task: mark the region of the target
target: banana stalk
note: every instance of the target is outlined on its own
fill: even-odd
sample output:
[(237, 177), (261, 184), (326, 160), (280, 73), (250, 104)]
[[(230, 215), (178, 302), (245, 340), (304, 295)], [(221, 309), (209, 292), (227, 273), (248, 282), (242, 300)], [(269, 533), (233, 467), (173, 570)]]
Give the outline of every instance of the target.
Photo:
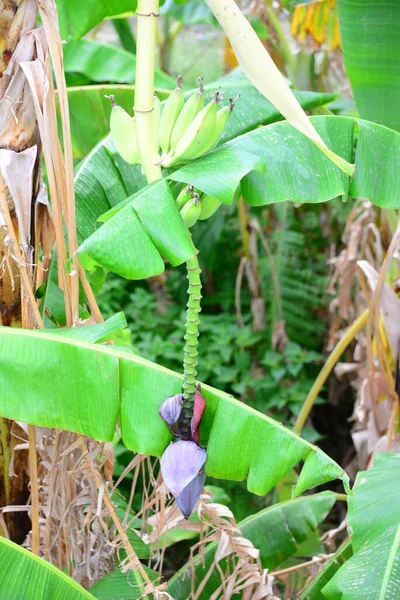
[(193, 415), (194, 401), (194, 397), (197, 385), (196, 381), (198, 358), (199, 314), (201, 311), (201, 281), (200, 276), (201, 272), (196, 253), (192, 258), (187, 261), (188, 296), (186, 319), (185, 327), (186, 331), (185, 335), (183, 385), (183, 400), (178, 427), (184, 438), (188, 440), (192, 440), (191, 426), (191, 422)]

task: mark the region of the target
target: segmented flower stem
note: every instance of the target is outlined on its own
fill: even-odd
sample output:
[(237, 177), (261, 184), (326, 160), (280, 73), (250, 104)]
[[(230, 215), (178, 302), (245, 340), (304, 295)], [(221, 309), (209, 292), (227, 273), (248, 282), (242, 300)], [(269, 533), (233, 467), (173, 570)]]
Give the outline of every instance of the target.
[(197, 254), (196, 254), (186, 262), (187, 272), (187, 278), (189, 282), (188, 289), (188, 297), (185, 330), (186, 328), (186, 332), (184, 337), (185, 341), (184, 351), (183, 394), (184, 399), (179, 422), (179, 427), (182, 437), (190, 440), (191, 436), (190, 423), (193, 415), (194, 397), (197, 384), (196, 380), (198, 360), (198, 342), (201, 305), (201, 288), (202, 286), (200, 276), (201, 272), (198, 261)]

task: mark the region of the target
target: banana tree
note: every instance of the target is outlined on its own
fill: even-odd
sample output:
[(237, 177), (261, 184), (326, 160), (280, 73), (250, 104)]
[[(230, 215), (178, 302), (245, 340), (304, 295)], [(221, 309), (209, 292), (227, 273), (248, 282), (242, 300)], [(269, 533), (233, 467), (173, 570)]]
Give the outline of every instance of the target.
[[(76, 220), (72, 180), (72, 146), (69, 132), (67, 92), (61, 69), (61, 49), (53, 7), (46, 1), (25, 3), (35, 21), (38, 6), (53, 63), (59, 96), (65, 159), (55, 135), (55, 103), (45, 44), (39, 44), (43, 31), (33, 37), (38, 58), (34, 62), (24, 55), (22, 80), (36, 113), (32, 119), (42, 138), (55, 227), (57, 259), (51, 253), (46, 210), (42, 210), (37, 246), (32, 247), (22, 235), (35, 229), (16, 208), (17, 230), (9, 207), (3, 201), (2, 212), (12, 247), (11, 255), (3, 238), (3, 256), (18, 258), (9, 270), (9, 282), (17, 272), (24, 287), (17, 292), (25, 329), (0, 327), (0, 355), (2, 390), (0, 410), (1, 417), (29, 423), (32, 491), (33, 548), (39, 551), (35, 426), (75, 433), (72, 444), (61, 446), (61, 434), (55, 433), (55, 454), (85, 457), (91, 468), (79, 482), (92, 478), (99, 490), (98, 507), (104, 502), (115, 523), (109, 537), (123, 539), (129, 554), (129, 560), (140, 594), (157, 593), (146, 571), (136, 558), (91, 455), (101, 455), (98, 445), (90, 453), (81, 435), (103, 442), (112, 441), (119, 420), (123, 442), (128, 449), (163, 459), (161, 468), (169, 486), (189, 514), (201, 492), (205, 475), (234, 480), (247, 479), (248, 490), (261, 495), (272, 489), (298, 462), (305, 461), (294, 491), (295, 495), (339, 477), (349, 493), (347, 474), (323, 452), (277, 422), (210, 386), (198, 386), (197, 376), (199, 314), (201, 309), (201, 282), (199, 265), (190, 230), (221, 204), (231, 204), (239, 190), (249, 205), (260, 206), (281, 201), (318, 202), (350, 197), (369, 198), (376, 206), (398, 208), (398, 153), (400, 138), (397, 132), (366, 120), (337, 117), (307, 117), (302, 109), (325, 103), (324, 95), (293, 95), (233, 1), (206, 0), (228, 35), (251, 85), (241, 77), (227, 78), (220, 87), (233, 98), (225, 108), (219, 108), (221, 91), (208, 87), (185, 95), (179, 83), (161, 108), (154, 96), (155, 22), (159, 13), (159, 1), (138, 1), (137, 57), (134, 61), (135, 85), (134, 118), (114, 108), (113, 138), (100, 143), (81, 164), (76, 177)], [(174, 373), (106, 340), (125, 325), (120, 315), (103, 324), (90, 283), (109, 270), (129, 279), (141, 279), (163, 273), (166, 260), (174, 267), (186, 262), (189, 284), (183, 374)], [(71, 39), (78, 39), (96, 22), (127, 7), (122, 0), (117, 11), (109, 13), (100, 2), (82, 18), (72, 19)], [(46, 555), (79, 578), (77, 561), (70, 560), (71, 542), (59, 515), (65, 549), (63, 556)], [(397, 532), (383, 541), (390, 558), (394, 556)], [(335, 598), (342, 585), (339, 575), (327, 588)], [(72, 73), (88, 74), (78, 70), (72, 43), (69, 57)], [(7, 168), (0, 173), (17, 207)], [(47, 283), (29, 266), (38, 260), (48, 279)], [(64, 322), (54, 317), (61, 296), (65, 314)], [(201, 461), (188, 464), (189, 450), (200, 455)], [(41, 182), (36, 156), (30, 171)], [(50, 94), (44, 97), (37, 81), (45, 81)], [(239, 93), (252, 99), (240, 109), (241, 99), (234, 100)], [(293, 502), (312, 507), (315, 501), (304, 498)], [(182, 447), (186, 450), (172, 461), (170, 453)], [(278, 564), (267, 550), (266, 566)], [(96, 54), (88, 40), (87, 61)], [(65, 20), (70, 5), (59, 2)], [(57, 462), (53, 460), (50, 480), (56, 476)], [(51, 542), (50, 525), (42, 537)], [(315, 525), (326, 514), (323, 508), (315, 519)], [(92, 233), (98, 217), (104, 224)], [(5, 577), (0, 582), (4, 589), (10, 584)], [(25, 192), (25, 206), (33, 201)], [(84, 316), (92, 323), (81, 327)], [(72, 497), (70, 506), (76, 506), (77, 495)], [(242, 523), (250, 532), (253, 523)], [(281, 113), (288, 121), (279, 123)], [(276, 108), (265, 102), (264, 95)]]

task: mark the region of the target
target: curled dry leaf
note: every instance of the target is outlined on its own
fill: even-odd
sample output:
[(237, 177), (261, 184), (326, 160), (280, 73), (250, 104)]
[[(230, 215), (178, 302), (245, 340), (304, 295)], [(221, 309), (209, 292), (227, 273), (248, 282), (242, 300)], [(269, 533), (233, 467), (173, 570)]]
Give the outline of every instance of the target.
[(206, 458), (206, 450), (195, 443), (196, 442), (180, 440), (169, 445), (164, 452), (161, 458), (161, 472), (166, 485), (169, 490), (174, 496), (178, 496), (184, 489), (198, 474), (205, 462)]

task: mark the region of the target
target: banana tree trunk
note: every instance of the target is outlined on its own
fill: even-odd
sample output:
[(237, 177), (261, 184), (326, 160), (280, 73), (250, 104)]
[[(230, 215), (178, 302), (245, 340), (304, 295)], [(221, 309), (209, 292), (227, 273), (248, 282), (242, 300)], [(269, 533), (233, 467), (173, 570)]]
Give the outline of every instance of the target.
[[(38, 189), (37, 183), (39, 175), (35, 137), (36, 123), (32, 99), (26, 79), (20, 67), (20, 62), (34, 60), (34, 35), (27, 33), (35, 27), (37, 10), (36, 0), (0, 0), (0, 216), (0, 325), (5, 326), (29, 326), (29, 312), (21, 287), (21, 279), (19, 266), (6, 224), (5, 214), (1, 207), (7, 206), (15, 234), (29, 265), (33, 263), (35, 197)], [(26, 504), (29, 494), (28, 487), (27, 450), (15, 447), (21, 445), (19, 425), (0, 417), (0, 507)], [(22, 542), (30, 528), (30, 522), (26, 512), (6, 512), (0, 522), (0, 534), (8, 533), (12, 540)], [(33, 267), (27, 266), (31, 275)]]

